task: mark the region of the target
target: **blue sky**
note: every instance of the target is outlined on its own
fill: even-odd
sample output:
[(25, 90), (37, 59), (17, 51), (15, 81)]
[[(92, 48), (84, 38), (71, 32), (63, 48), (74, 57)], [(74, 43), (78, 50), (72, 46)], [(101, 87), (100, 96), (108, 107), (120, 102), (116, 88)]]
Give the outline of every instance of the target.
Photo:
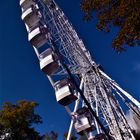
[[(45, 75), (40, 71), (37, 58), (32, 47), (28, 41), (26, 32), (24, 24), (21, 19), (21, 11), (18, 0), (9, 0), (5, 1), (1, 1), (0, 8), (0, 68), (0, 107), (5, 101), (9, 101), (15, 104), (18, 100), (25, 99), (38, 102), (40, 104), (36, 111), (42, 116), (44, 123), (36, 127), (39, 132), (44, 133), (49, 131), (54, 130), (61, 134), (66, 131), (68, 131), (69, 121), (69, 116), (65, 111), (63, 107), (56, 102), (53, 90)], [(88, 49), (91, 53), (95, 61), (103, 66), (106, 73), (112, 77), (115, 80), (125, 89), (133, 95), (136, 99), (140, 100), (140, 47), (130, 48), (125, 52), (121, 54), (117, 54), (112, 48), (111, 43), (118, 30), (113, 28), (109, 34), (102, 32), (97, 31), (95, 25), (96, 20), (94, 18), (92, 22), (87, 23), (82, 20), (82, 13), (79, 5), (79, 1), (71, 0), (55, 0), (68, 17), (71, 22), (80, 36), (83, 40)]]

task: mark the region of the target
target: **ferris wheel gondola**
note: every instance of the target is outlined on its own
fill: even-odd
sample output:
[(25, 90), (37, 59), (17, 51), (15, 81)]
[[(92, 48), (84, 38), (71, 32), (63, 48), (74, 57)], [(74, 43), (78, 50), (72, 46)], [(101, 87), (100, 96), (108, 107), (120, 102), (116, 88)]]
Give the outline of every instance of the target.
[(76, 90), (73, 84), (70, 80), (71, 79), (62, 79), (64, 80), (57, 81), (54, 86), (55, 87), (55, 91), (56, 97), (57, 102), (65, 106), (66, 106), (73, 102), (77, 99)]
[(30, 32), (29, 31), (28, 39), (31, 44), (35, 47), (38, 48), (42, 46), (46, 43), (48, 42), (48, 38), (49, 34), (48, 29), (44, 24), (44, 26), (40, 25), (42, 26), (38, 26)]
[(36, 5), (36, 4), (35, 0), (20, 0), (20, 5), (22, 9), (22, 11), (24, 11), (34, 5)]
[(51, 75), (56, 72), (59, 68), (60, 67), (59, 63), (59, 59), (56, 53), (50, 48), (49, 48), (44, 51), (39, 55), (40, 65), (41, 70), (47, 75)]
[(28, 27), (29, 28), (33, 27), (38, 24), (38, 23), (41, 19), (42, 16), (40, 12), (39, 13), (39, 9), (37, 5), (33, 6), (32, 6), (26, 10), (22, 13), (22, 19)]

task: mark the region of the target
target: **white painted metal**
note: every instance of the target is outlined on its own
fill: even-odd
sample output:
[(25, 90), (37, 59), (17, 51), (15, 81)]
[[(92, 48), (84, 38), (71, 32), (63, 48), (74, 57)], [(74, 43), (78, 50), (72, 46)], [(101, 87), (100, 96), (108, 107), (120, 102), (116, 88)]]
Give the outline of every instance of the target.
[(40, 12), (39, 11), (37, 4), (36, 6), (31, 7), (27, 9), (27, 10), (23, 12), (22, 17), (22, 19), (28, 27), (29, 28), (33, 27), (38, 24), (38, 23), (40, 20), (42, 16)]
[(74, 125), (76, 132), (81, 135), (86, 132), (89, 132), (95, 130), (95, 128), (92, 122), (92, 118), (90, 113), (88, 109), (89, 108), (83, 107), (79, 109), (75, 112), (74, 116), (75, 120)]
[[(71, 113), (72, 117), (69, 129), (68, 133), (67, 140), (70, 140), (71, 136), (74, 123), (74, 116), (73, 116), (76, 111), (78, 108), (80, 101), (80, 95), (78, 92), (78, 99), (76, 101), (74, 108), (73, 113)], [(82, 77), (80, 85), (80, 89), (82, 90), (84, 81), (84, 75), (82, 75)]]
[(35, 2), (35, 0), (20, 0), (20, 5), (23, 11), (24, 11), (33, 5), (37, 4)]
[(42, 46), (46, 43), (47, 43), (48, 39), (48, 31), (47, 27), (40, 26), (34, 29), (34, 30), (29, 33), (28, 38), (29, 42), (35, 47), (38, 48)]
[(58, 102), (64, 98), (70, 95), (71, 95), (71, 93), (69, 87), (70, 86), (65, 86), (63, 87), (57, 91), (56, 92), (56, 98)]
[[(130, 102), (134, 104), (135, 108), (140, 108), (140, 103), (129, 94), (125, 91), (114, 81), (103, 72), (102, 72), (97, 64), (93, 61), (89, 52), (82, 41), (78, 36), (72, 25), (67, 18), (63, 12), (53, 0), (40, 0), (36, 3), (39, 5), (40, 12), (42, 16), (41, 22), (47, 27), (49, 33), (42, 34), (39, 28), (32, 32), (29, 33), (29, 39), (35, 47), (35, 51), (38, 57), (40, 55), (37, 49), (41, 48), (42, 44), (46, 44), (51, 47), (55, 49), (57, 54), (60, 58), (61, 66), (59, 71), (53, 75), (49, 76), (48, 77), (53, 87), (56, 88), (53, 80), (52, 80), (55, 75), (59, 76), (61, 80), (64, 75), (68, 74), (66, 70), (63, 66), (63, 62), (68, 67), (73, 75), (77, 80), (77, 82), (81, 83), (81, 78), (82, 80), (84, 75), (83, 87), (82, 91), (84, 95), (90, 104), (92, 108), (96, 113), (98, 117), (107, 129), (114, 140), (135, 140), (131, 128), (128, 123), (126, 119), (125, 114), (119, 103), (116, 98), (116, 94), (120, 96), (124, 103), (125, 99), (122, 95), (128, 98)], [(81, 107), (80, 101), (83, 102), (79, 95), (77, 100), (75, 101), (76, 103), (72, 114), (68, 107), (65, 107), (67, 111), (72, 117), (71, 124), (70, 126), (67, 140), (69, 140), (72, 132), (72, 128), (74, 123), (74, 118), (76, 110)], [(70, 94), (70, 87), (67, 85), (60, 89), (56, 92), (57, 96), (56, 97), (58, 101)], [(89, 121), (96, 126), (96, 132), (97, 136), (101, 136), (102, 132), (100, 127), (95, 118), (91, 118)], [(86, 125), (78, 128), (78, 119), (76, 119), (78, 132), (82, 131), (90, 125), (85, 117), (80, 120)], [(42, 63), (42, 67), (47, 60), (53, 61), (50, 55), (48, 60), (46, 57)], [(90, 134), (89, 139), (92, 138), (92, 133), (96, 137), (92, 130), (87, 133)], [(39, 38), (43, 36), (43, 39), (39, 39), (39, 40), (35, 38), (37, 36)], [(35, 44), (31, 41), (34, 38)], [(42, 43), (44, 39), (45, 41)]]
[(134, 104), (140, 109), (140, 102), (138, 101), (133, 97), (131, 97), (133, 96), (124, 90), (113, 80), (106, 74), (102, 71), (100, 69), (101, 74), (107, 78), (109, 81), (110, 79), (110, 83), (115, 87), (124, 95), (126, 96), (124, 97), (126, 97)]
[(50, 75), (54, 73), (59, 69), (59, 65), (58, 58), (57, 54), (53, 52), (51, 48), (49, 48), (44, 51), (39, 55), (40, 63), (40, 68), (45, 74)]
[(87, 117), (83, 117), (79, 119), (79, 121), (78, 119), (74, 125), (77, 132), (78, 133), (84, 132), (85, 131), (90, 128), (91, 128), (91, 125)]
[(76, 92), (74, 87), (69, 80), (70, 79), (63, 79), (63, 80), (56, 82), (54, 86), (55, 86), (55, 93), (57, 102), (58, 102), (63, 105), (65, 106), (73, 102), (77, 99), (77, 96), (75, 95), (76, 93), (74, 92)]

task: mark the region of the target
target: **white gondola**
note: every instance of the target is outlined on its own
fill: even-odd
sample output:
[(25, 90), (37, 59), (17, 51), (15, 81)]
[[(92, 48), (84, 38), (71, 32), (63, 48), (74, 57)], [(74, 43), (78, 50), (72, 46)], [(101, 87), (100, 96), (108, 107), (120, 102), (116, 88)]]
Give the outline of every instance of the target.
[(35, 2), (35, 0), (20, 0), (20, 6), (22, 7), (23, 11), (24, 11), (33, 5), (37, 4)]
[(90, 113), (88, 109), (89, 108), (84, 107), (76, 111), (75, 120), (74, 126), (77, 133), (81, 135), (85, 134), (83, 133), (85, 132), (89, 132), (95, 130), (95, 127), (92, 122), (92, 118)]
[(75, 94), (75, 88), (71, 81), (68, 79), (64, 79), (55, 83), (55, 89), (56, 93), (55, 91), (57, 103), (58, 101), (60, 104), (65, 106), (68, 105), (77, 99), (77, 96)]
[(47, 43), (48, 39), (48, 35), (49, 33), (47, 27), (43, 26), (39, 26), (37, 27), (29, 33), (28, 38), (29, 42), (35, 47), (38, 48), (42, 46), (46, 43)]
[(27, 10), (23, 12), (22, 16), (22, 20), (26, 23), (26, 25), (30, 28), (36, 25), (40, 20), (42, 16), (38, 9), (37, 5), (32, 7), (31, 7), (27, 9)]
[(39, 57), (40, 61), (40, 67), (43, 72), (48, 75), (50, 75), (54, 73), (59, 69), (59, 65), (58, 58), (57, 54), (53, 52), (51, 48), (48, 48), (48, 49), (41, 53)]

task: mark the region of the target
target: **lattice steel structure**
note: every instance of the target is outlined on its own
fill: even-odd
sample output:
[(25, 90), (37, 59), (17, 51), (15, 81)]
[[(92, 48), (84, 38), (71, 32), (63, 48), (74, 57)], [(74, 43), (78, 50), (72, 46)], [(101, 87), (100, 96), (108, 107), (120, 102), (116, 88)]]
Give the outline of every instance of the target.
[[(79, 134), (84, 133), (89, 140), (115, 139), (113, 140), (135, 140), (133, 135), (132, 130), (127, 121), (124, 113), (119, 103), (116, 99), (116, 96), (119, 96), (126, 105), (140, 118), (140, 103), (135, 99), (131, 95), (125, 91), (113, 80), (107, 75), (103, 71), (93, 60), (89, 52), (86, 48), (82, 40), (78, 36), (72, 25), (68, 20), (64, 13), (59, 7), (53, 0), (21, 0), (20, 5), (22, 8), (22, 19), (25, 23), (27, 31), (29, 35), (29, 40), (33, 46), (40, 63), (40, 67), (47, 76), (55, 90), (56, 94), (57, 101), (63, 105), (69, 114), (71, 118), (71, 122), (68, 135), (67, 140), (69, 140), (74, 126), (76, 130)], [(79, 126), (79, 115), (86, 118), (81, 119), (80, 121), (87, 122), (88, 126), (80, 127)], [(71, 95), (69, 98), (60, 96), (64, 90), (69, 91)], [(86, 111), (78, 111), (82, 107), (86, 107), (89, 111), (90, 117)], [(74, 109), (72, 112), (69, 107), (72, 101), (74, 104)], [(87, 129), (84, 127), (86, 127), (92, 126), (92, 129)], [(70, 80), (64, 80), (60, 84), (60, 81), (65, 78)], [(62, 101), (63, 97), (65, 99)]]

